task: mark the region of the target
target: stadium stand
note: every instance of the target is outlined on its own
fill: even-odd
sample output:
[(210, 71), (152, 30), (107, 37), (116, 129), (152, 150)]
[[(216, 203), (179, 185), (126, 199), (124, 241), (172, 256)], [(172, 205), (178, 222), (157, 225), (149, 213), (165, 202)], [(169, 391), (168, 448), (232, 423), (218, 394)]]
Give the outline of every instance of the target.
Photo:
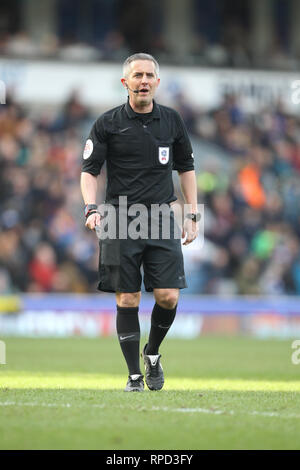
[[(186, 293), (219, 294), (225, 293), (244, 294), (275, 294), (300, 295), (300, 146), (300, 119), (286, 112), (280, 103), (259, 113), (249, 114), (244, 110), (235, 96), (225, 96), (221, 106), (208, 112), (195, 110), (187, 105), (179, 93), (176, 106), (185, 120), (197, 151), (199, 202), (205, 203), (205, 250), (195, 245), (185, 252), (189, 286)], [(74, 92), (61, 109), (39, 111), (22, 106), (10, 96), (0, 110), (0, 294), (20, 292), (95, 292), (97, 277), (97, 237), (84, 228), (83, 205), (78, 182), (80, 173), (82, 147), (87, 131), (95, 117)], [(214, 149), (214, 159), (207, 152), (207, 148)]]

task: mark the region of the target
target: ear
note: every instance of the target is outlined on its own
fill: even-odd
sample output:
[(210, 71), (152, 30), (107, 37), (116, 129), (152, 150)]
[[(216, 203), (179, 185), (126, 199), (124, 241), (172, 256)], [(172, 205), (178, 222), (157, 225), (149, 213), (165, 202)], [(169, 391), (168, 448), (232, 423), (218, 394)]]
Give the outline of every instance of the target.
[(121, 78), (121, 82), (124, 87), (124, 88), (128, 89), (126, 79), (125, 78)]

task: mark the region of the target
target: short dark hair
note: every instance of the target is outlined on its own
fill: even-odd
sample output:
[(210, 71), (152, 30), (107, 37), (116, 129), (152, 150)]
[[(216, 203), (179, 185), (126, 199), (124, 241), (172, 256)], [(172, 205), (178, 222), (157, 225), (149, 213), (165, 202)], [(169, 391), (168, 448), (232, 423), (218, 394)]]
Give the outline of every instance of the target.
[(127, 58), (124, 62), (123, 65), (123, 76), (126, 77), (128, 72), (128, 69), (130, 65), (133, 61), (140, 60), (146, 60), (151, 61), (153, 62), (155, 66), (155, 71), (158, 78), (159, 74), (159, 65), (155, 58), (151, 55), (146, 53), (135, 53)]

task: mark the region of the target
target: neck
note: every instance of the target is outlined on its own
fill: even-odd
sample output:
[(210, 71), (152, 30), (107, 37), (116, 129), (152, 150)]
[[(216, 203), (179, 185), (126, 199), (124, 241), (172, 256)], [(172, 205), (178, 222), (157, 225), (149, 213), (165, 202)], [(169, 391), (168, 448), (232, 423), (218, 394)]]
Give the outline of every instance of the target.
[(152, 112), (153, 108), (153, 100), (149, 103), (145, 104), (143, 103), (137, 104), (132, 102), (131, 98), (129, 98), (129, 103), (132, 109), (137, 113), (148, 113)]

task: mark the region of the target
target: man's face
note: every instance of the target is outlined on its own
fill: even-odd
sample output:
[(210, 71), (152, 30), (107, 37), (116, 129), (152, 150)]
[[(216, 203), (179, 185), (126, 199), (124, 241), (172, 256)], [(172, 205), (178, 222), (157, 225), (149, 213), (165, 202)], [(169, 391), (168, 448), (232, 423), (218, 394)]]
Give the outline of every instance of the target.
[(130, 66), (129, 72), (127, 77), (121, 80), (124, 86), (128, 86), (129, 89), (134, 90), (139, 90), (139, 93), (135, 93), (129, 90), (128, 91), (131, 101), (138, 106), (146, 106), (151, 103), (155, 93), (156, 89), (159, 84), (160, 80), (156, 75), (155, 66), (153, 62), (149, 60), (136, 60), (131, 63)]

